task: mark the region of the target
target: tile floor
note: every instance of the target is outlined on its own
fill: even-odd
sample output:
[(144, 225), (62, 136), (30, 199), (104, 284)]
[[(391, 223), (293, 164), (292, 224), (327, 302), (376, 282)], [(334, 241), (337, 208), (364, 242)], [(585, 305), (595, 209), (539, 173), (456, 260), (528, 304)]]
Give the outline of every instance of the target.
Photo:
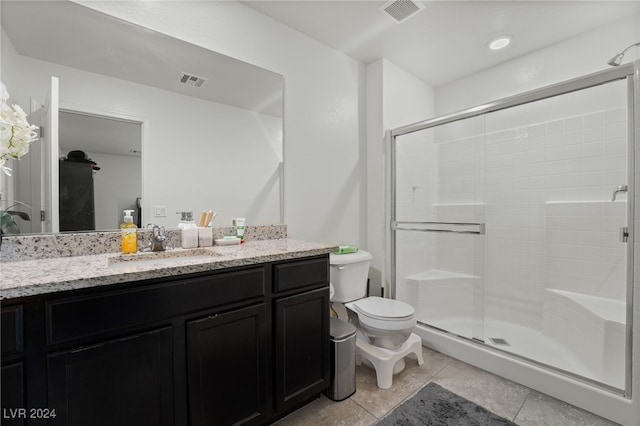
[(456, 360), (438, 352), (423, 347), (424, 365), (419, 367), (415, 358), (407, 359), (405, 371), (394, 377), (393, 387), (386, 390), (377, 388), (375, 374), (372, 369), (359, 365), (356, 370), (356, 393), (345, 401), (335, 402), (322, 396), (276, 423), (277, 426), (374, 425), (380, 419), (431, 381), (508, 419), (521, 426), (612, 426), (616, 424), (583, 410), (465, 363)]

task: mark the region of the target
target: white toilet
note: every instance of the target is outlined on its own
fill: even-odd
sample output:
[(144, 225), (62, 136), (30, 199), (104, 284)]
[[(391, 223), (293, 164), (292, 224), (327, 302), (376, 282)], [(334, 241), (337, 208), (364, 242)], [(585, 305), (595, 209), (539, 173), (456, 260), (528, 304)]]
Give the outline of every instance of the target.
[(345, 315), (358, 329), (356, 344), (358, 357), (374, 368), (376, 372), (378, 387), (385, 389), (392, 385), (392, 376), (402, 371), (405, 366), (404, 357), (411, 353), (415, 353), (419, 365), (423, 364), (421, 339), (413, 332), (416, 322), (414, 309), (411, 305), (396, 300), (377, 297), (366, 297), (369, 266), (372, 257), (370, 253), (361, 250), (351, 254), (330, 254), (330, 275), (332, 290), (331, 302), (343, 304), (347, 309), (339, 317), (346, 320)]

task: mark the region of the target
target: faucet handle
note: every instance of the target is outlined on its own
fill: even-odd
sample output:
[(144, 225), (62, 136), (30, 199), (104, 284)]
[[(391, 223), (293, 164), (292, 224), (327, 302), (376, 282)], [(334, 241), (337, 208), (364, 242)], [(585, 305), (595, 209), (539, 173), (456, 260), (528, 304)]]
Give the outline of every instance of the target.
[(150, 223), (147, 226), (148, 229), (152, 229), (152, 240), (155, 241), (163, 241), (165, 238), (165, 229), (163, 226)]
[(165, 238), (166, 240), (165, 231), (165, 227), (158, 225), (150, 224), (147, 225), (147, 228), (152, 230), (151, 240), (149, 244), (151, 248), (151, 251), (166, 251), (166, 245)]
[(163, 226), (154, 226), (153, 231), (153, 235), (156, 240), (161, 241), (165, 239), (165, 230)]
[(611, 201), (614, 202), (616, 199), (617, 194), (623, 192), (628, 192), (628, 185), (619, 185), (614, 188)]

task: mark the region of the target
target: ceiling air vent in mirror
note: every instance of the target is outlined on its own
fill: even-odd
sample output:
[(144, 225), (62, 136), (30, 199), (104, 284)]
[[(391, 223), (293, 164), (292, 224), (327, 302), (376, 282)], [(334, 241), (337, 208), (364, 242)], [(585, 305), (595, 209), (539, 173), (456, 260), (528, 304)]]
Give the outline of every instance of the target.
[(190, 74), (185, 73), (183, 72), (180, 77), (179, 82), (180, 80), (180, 83), (188, 85), (197, 87), (201, 87), (206, 83), (207, 79)]
[(404, 0), (392, 0), (381, 6), (380, 10), (392, 18), (398, 23), (402, 22), (414, 15), (424, 8), (424, 6), (420, 1)]

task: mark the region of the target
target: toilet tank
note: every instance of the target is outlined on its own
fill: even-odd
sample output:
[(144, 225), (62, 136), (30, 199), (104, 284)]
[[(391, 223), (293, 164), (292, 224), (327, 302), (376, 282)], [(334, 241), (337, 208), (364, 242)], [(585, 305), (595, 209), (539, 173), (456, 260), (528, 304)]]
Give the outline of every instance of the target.
[(349, 254), (330, 254), (330, 280), (334, 290), (334, 295), (331, 301), (335, 302), (344, 303), (360, 299), (366, 296), (368, 275), (370, 262), (372, 258), (371, 254), (360, 249), (358, 252)]

